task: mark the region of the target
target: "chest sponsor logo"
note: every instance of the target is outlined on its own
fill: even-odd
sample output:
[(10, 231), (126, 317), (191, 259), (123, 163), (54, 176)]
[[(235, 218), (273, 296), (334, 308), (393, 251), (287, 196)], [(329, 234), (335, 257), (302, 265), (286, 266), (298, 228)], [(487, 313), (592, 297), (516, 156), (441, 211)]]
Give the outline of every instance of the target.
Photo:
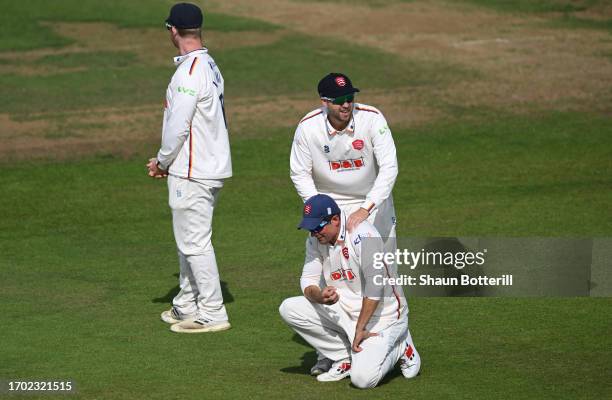
[(333, 161), (328, 161), (330, 170), (335, 171), (341, 172), (351, 170), (357, 170), (363, 167), (365, 164), (363, 157), (356, 159), (349, 159)]
[(344, 270), (340, 268), (332, 272), (330, 276), (332, 281), (347, 280), (352, 280), (356, 277), (355, 276), (353, 272), (352, 269), (348, 269)]
[(330, 147), (328, 145), (324, 145), (323, 147), (323, 151), (326, 153), (329, 153), (330, 151)]
[(364, 146), (364, 141), (359, 139), (355, 140), (352, 143), (353, 148), (357, 150), (362, 150)]

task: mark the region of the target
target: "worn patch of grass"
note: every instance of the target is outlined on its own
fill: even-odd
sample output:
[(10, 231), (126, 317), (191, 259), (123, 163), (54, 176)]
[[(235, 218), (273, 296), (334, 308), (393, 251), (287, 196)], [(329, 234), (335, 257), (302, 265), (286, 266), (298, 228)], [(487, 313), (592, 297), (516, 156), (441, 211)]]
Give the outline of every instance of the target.
[[(133, 0), (129, 1), (115, 0), (102, 1), (56, 0), (52, 1), (38, 0), (29, 0), (27, 4), (2, 0), (0, 4), (3, 11), (0, 15), (0, 50), (27, 50), (45, 47), (59, 47), (71, 43), (70, 40), (56, 34), (47, 26), (43, 26), (39, 22), (48, 21), (77, 22), (111, 22), (123, 27), (158, 27), (165, 30), (163, 24), (168, 15), (168, 11), (172, 3), (160, 0)], [(246, 18), (206, 12), (204, 7), (205, 21), (205, 29), (223, 31), (239, 31), (272, 30), (277, 28), (275, 25)]]

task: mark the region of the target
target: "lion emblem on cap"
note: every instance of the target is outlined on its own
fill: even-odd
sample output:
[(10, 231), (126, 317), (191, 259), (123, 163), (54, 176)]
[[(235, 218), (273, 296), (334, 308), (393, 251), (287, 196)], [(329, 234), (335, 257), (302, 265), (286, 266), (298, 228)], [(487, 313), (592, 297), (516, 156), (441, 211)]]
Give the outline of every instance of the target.
[(310, 215), (310, 214), (312, 210), (312, 206), (310, 204), (306, 204), (308, 205), (305, 205), (304, 210), (304, 214), (306, 215)]
[(346, 86), (346, 79), (344, 77), (340, 76), (335, 78), (335, 83), (336, 81), (337, 86), (342, 87)]

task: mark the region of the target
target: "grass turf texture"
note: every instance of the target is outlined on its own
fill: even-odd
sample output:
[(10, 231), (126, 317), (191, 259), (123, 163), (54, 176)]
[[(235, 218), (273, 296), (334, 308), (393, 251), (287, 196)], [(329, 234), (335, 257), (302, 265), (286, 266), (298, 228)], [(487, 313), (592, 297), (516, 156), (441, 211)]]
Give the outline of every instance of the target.
[[(99, 159), (77, 162), (7, 166), (0, 181), (9, 213), (1, 221), (1, 263), (2, 377), (36, 378), (69, 377), (76, 380), (81, 398), (129, 398), (206, 397), (269, 396), (319, 398), (323, 396), (372, 396), (349, 388), (348, 381), (327, 385), (318, 384), (305, 374), (314, 360), (312, 352), (282, 324), (276, 309), (284, 297), (298, 294), (298, 279), (303, 250), (303, 234), (294, 229), (301, 210), (286, 173), (286, 158), (291, 138), (281, 133), (270, 139), (233, 139), (235, 177), (223, 189), (214, 225), (216, 250), (234, 329), (223, 334), (184, 336), (170, 333), (167, 326), (157, 319), (175, 293), (177, 268), (164, 182), (147, 180), (140, 160)], [(592, 129), (593, 140), (577, 140), (587, 120), (583, 115), (559, 114), (535, 120), (501, 119), (484, 130), (474, 125), (452, 130), (444, 125), (429, 127), (428, 132), (396, 131), (399, 152), (407, 156), (395, 191), (400, 213), (399, 233), (406, 235), (463, 234), (609, 235), (612, 228), (603, 216), (610, 199), (610, 166), (603, 157), (602, 140), (596, 132), (610, 130), (609, 120), (600, 120)], [(412, 398), (448, 397), (505, 397), (510, 391), (513, 398), (600, 398), (610, 391), (604, 376), (610, 357), (609, 314), (611, 299), (468, 299), (416, 298), (411, 300), (411, 328), (424, 360), (423, 375), (408, 383), (395, 372), (375, 391), (376, 395), (408, 395)], [(554, 144), (530, 155), (546, 137)], [(475, 159), (475, 149), (487, 149), (486, 156)], [(476, 190), (459, 190), (473, 182)], [(184, 386), (171, 383), (178, 379), (190, 383)], [(571, 216), (559, 222), (558, 215)]]
[[(324, 385), (307, 376), (315, 354), (283, 324), (276, 310), (283, 298), (298, 294), (304, 235), (295, 230), (301, 207), (288, 176), (288, 156), (293, 131), (276, 128), (247, 137), (231, 134), (235, 176), (224, 187), (215, 217), (214, 240), (233, 329), (225, 333), (191, 336), (172, 334), (158, 318), (176, 292), (178, 265), (174, 249), (165, 183), (146, 178), (143, 163), (158, 145), (158, 134), (143, 157), (126, 160), (113, 156), (58, 162), (4, 164), (0, 181), (6, 210), (0, 225), (0, 379), (75, 379), (80, 398), (320, 398), (324, 397), (497, 398), (608, 398), (612, 390), (606, 377), (611, 365), (610, 298), (546, 299), (411, 298), (411, 330), (424, 359), (423, 374), (409, 383), (396, 371), (377, 389), (364, 393), (350, 387), (348, 381)], [(612, 124), (609, 118), (587, 113), (534, 111), (526, 115), (509, 115), (493, 110), (457, 109), (453, 117), (415, 128), (392, 126), (400, 160), (400, 175), (394, 191), (401, 235), (611, 236), (612, 230), (608, 207), (612, 199)], [(228, 100), (233, 96), (274, 95), (267, 82), (281, 76), (278, 93), (313, 92), (312, 83), (335, 66), (369, 87), (393, 92), (395, 88), (437, 85), (455, 79), (472, 79), (477, 75), (459, 68), (385, 55), (378, 50), (291, 33), (273, 44), (220, 50), (214, 54), (227, 80)], [(79, 71), (21, 78), (9, 75), (0, 76), (0, 109), (27, 122), (30, 112), (76, 110), (99, 106), (159, 102), (173, 69), (140, 64), (130, 51), (48, 55), (30, 63), (62, 68), (87, 68)], [(22, 21), (105, 21), (133, 27), (157, 26), (166, 16), (169, 3), (163, 2), (76, 2), (33, 2), (32, 10), (4, 2), (3, 29), (19, 27), (22, 36), (1, 35), (0, 49), (26, 49), (67, 44), (66, 38), (49, 35), (44, 25), (26, 25)], [(219, 16), (211, 15), (209, 29), (270, 31), (275, 27), (258, 21)], [(61, 131), (48, 134), (62, 138)]]

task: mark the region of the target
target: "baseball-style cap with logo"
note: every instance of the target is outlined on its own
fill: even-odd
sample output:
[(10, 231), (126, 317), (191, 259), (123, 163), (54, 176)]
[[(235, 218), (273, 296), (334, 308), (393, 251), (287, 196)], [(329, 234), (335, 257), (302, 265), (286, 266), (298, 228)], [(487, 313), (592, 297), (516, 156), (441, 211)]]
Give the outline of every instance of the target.
[(322, 221), (329, 217), (341, 213), (340, 209), (334, 200), (328, 196), (321, 193), (310, 198), (305, 202), (303, 212), (303, 218), (298, 227), (298, 229), (303, 229), (311, 231), (315, 229), (320, 225)]
[(320, 80), (318, 84), (318, 92), (321, 97), (331, 99), (359, 92), (358, 88), (353, 87), (351, 80), (345, 75), (341, 73), (330, 73)]
[(167, 18), (165, 22), (170, 25), (180, 29), (190, 29), (201, 28), (203, 21), (203, 15), (201, 9), (196, 5), (189, 3), (178, 3), (171, 8), (169, 17)]

